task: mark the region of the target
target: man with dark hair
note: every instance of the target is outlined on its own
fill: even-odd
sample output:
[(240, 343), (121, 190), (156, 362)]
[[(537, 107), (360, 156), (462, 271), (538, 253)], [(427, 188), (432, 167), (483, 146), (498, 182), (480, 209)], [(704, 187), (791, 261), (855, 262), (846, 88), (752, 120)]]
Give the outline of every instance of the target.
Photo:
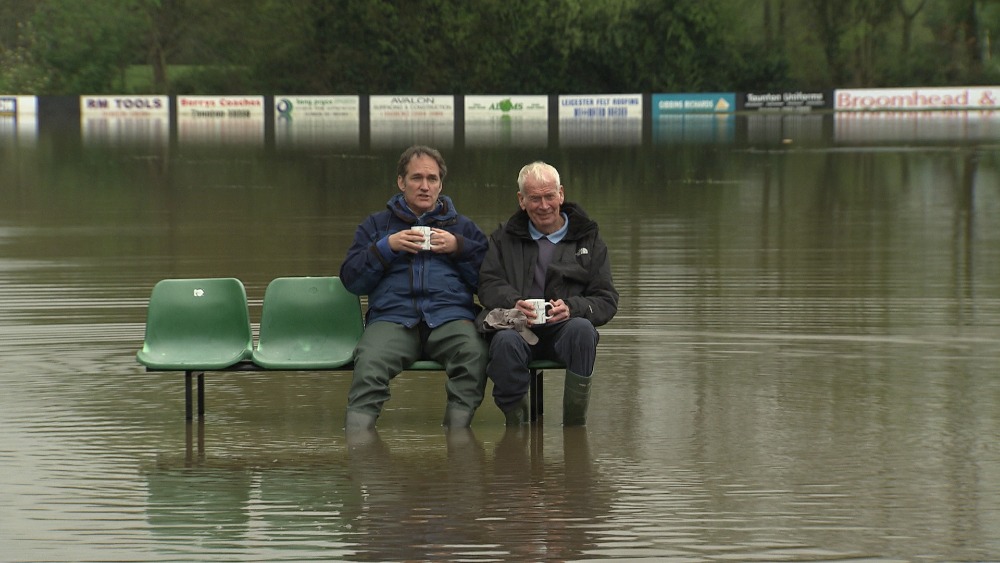
[[(345, 420), (345, 429), (372, 429), (390, 395), (388, 382), (418, 359), (431, 359), (442, 364), (447, 374), (445, 426), (468, 427), (485, 391), (486, 345), (473, 322), (479, 309), (473, 298), (478, 287), (479, 269), (486, 250), (486, 237), (472, 221), (457, 213), (451, 198), (440, 195), (448, 168), (439, 151), (425, 146), (412, 146), (402, 153), (397, 168), (397, 186), (400, 191), (387, 202), (387, 209), (370, 215), (359, 225), (339, 274), (346, 288), (354, 294), (369, 296), (365, 331), (354, 352), (354, 371)], [(430, 246), (428, 251), (423, 234), (412, 227), (430, 227)]]
[(537, 318), (536, 311), (526, 299), (546, 299), (551, 306), (545, 323), (528, 325), (537, 339), (524, 337), (516, 330), (499, 330), (490, 334), (490, 360), (486, 372), (494, 384), (493, 398), (503, 412), (508, 426), (523, 425), (528, 417), (529, 361), (537, 359), (557, 360), (567, 365), (563, 405), (563, 423), (568, 426), (585, 425), (599, 334), (595, 328), (610, 321), (616, 313), (619, 295), (613, 284), (607, 247), (599, 234), (598, 225), (576, 204), (564, 201), (564, 192), (557, 169), (543, 162), (534, 162), (523, 167), (518, 176), (518, 200), (520, 209), (492, 234), (480, 274), (479, 299), (486, 311), (497, 309), (517, 309), (531, 321)]

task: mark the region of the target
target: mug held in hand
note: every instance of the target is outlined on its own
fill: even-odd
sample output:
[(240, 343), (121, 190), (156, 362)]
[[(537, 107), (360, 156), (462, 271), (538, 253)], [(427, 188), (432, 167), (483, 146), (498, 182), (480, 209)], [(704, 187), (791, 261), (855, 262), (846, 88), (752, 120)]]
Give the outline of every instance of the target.
[(544, 299), (526, 299), (525, 301), (532, 307), (536, 315), (536, 317), (532, 320), (532, 324), (543, 324), (553, 317), (548, 313), (548, 308), (555, 306), (550, 302), (549, 302)]
[(427, 226), (411, 226), (411, 231), (423, 234), (423, 241), (421, 244), (421, 250), (431, 250), (431, 238), (432, 234), (431, 227)]

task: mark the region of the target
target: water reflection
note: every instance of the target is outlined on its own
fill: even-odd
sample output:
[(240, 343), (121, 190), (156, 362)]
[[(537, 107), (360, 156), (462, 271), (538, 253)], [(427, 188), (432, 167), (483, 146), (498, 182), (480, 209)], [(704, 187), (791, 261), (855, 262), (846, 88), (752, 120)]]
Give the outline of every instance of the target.
[[(722, 114), (663, 114), (653, 122), (653, 138), (655, 143), (662, 144), (695, 144), (732, 143), (735, 139), (735, 117), (731, 114)], [(752, 116), (749, 121), (754, 122), (758, 121), (762, 116)], [(750, 140), (757, 140), (754, 136)]]
[(105, 560), (141, 556), (159, 560), (641, 559), (684, 560), (990, 560), (1000, 551), (1000, 457), (992, 443), (1000, 431), (1000, 224), (1000, 162), (991, 143), (968, 138), (872, 142), (836, 138), (834, 116), (738, 116), (716, 143), (685, 136), (621, 146), (563, 145), (558, 136), (541, 146), (457, 144), (445, 152), (451, 170), (444, 190), (487, 231), (513, 211), (516, 170), (530, 159), (545, 158), (561, 168), (568, 199), (579, 202), (600, 222), (622, 298), (619, 316), (603, 329), (588, 429), (560, 427), (561, 374), (548, 374), (544, 424), (509, 433), (488, 399), (470, 432), (444, 432), (441, 373), (405, 374), (398, 379), (377, 435), (350, 440), (340, 427), (350, 378), (328, 373), (207, 374), (205, 424), (184, 425), (182, 374), (145, 373), (136, 362), (150, 288), (165, 277), (236, 276), (245, 282), (255, 323), (267, 283), (278, 276), (335, 273), (358, 221), (392, 195), (398, 146), (373, 149), (224, 145), (83, 143), (80, 130), (61, 136), (44, 127), (35, 144), (0, 139), (0, 424), (0, 526), (6, 555), (13, 560)]
[(963, 140), (978, 141), (995, 141), (1000, 135), (1000, 112), (993, 111), (931, 112), (895, 111), (893, 112), (840, 112), (835, 115), (836, 137), (837, 142), (872, 143), (903, 140), (919, 142)]
[(142, 470), (148, 485), (146, 520), (158, 540), (158, 552), (180, 557), (242, 545), (264, 550), (269, 559), (344, 558), (367, 561), (424, 560), (574, 560), (597, 548), (590, 531), (608, 511), (608, 493), (603, 490), (585, 429), (565, 429), (560, 452), (547, 452), (541, 427), (486, 432), (492, 443), (488, 448), (472, 429), (439, 430), (437, 435), (405, 436), (395, 433), (384, 441), (377, 430), (348, 433), (343, 443), (333, 444), (330, 451), (310, 453), (299, 450), (285, 450), (249, 458), (225, 456), (221, 452), (183, 461), (167, 453)]
[(565, 147), (592, 146), (637, 146), (642, 144), (642, 120), (638, 118), (615, 118), (611, 119), (559, 119), (559, 136), (560, 146)]

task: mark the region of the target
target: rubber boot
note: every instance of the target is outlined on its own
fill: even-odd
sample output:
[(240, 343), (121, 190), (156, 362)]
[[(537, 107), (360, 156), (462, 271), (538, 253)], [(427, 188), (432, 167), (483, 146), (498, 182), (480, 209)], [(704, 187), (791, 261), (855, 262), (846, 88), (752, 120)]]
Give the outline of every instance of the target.
[(345, 416), (345, 430), (349, 431), (372, 430), (375, 426), (377, 416), (365, 412), (348, 409)]
[(506, 426), (519, 426), (531, 423), (530, 422), (529, 407), (527, 399), (527, 396), (523, 396), (513, 407), (504, 412)]
[(584, 377), (567, 370), (565, 378), (563, 402), (563, 426), (586, 426), (587, 411), (589, 403), (591, 384), (591, 377)]
[(454, 406), (449, 404), (446, 409), (442, 425), (451, 428), (466, 428), (470, 427), (475, 412), (473, 412), (461, 407)]

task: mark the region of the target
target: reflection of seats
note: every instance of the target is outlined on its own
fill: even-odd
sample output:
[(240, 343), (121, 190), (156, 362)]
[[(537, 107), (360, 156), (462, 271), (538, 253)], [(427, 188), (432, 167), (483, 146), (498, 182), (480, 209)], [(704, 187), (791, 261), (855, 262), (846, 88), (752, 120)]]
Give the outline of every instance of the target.
[(137, 360), (148, 368), (157, 370), (224, 369), (250, 358), (252, 351), (252, 336), (245, 289), (241, 281), (234, 278), (209, 278), (205, 279), (169, 279), (160, 281), (154, 286), (149, 303), (143, 348), (137, 354)]
[(351, 363), (354, 349), (363, 331), (363, 323), (359, 298), (347, 291), (338, 277), (284, 277), (273, 280), (265, 291), (258, 344), (252, 356), (255, 364), (266, 369), (302, 370), (339, 368)]
[(148, 530), (163, 546), (172, 544), (178, 549), (190, 549), (194, 545), (202, 548), (224, 549), (243, 542), (250, 527), (251, 513), (250, 504), (253, 485), (252, 472), (235, 468), (178, 467), (174, 468), (152, 467), (145, 472), (147, 497), (145, 507)]

